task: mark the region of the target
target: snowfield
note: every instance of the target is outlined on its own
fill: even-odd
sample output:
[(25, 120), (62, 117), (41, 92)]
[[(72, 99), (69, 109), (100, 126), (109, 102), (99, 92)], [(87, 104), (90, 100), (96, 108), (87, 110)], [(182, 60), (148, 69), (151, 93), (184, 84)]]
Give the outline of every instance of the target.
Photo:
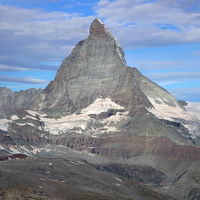
[(9, 124), (10, 120), (6, 119), (0, 119), (0, 130), (7, 131)]
[(81, 113), (88, 115), (91, 114), (99, 114), (103, 112), (106, 112), (110, 109), (123, 109), (125, 108), (121, 106), (112, 101), (110, 101), (112, 100), (108, 98), (102, 99), (104, 98), (99, 98), (95, 100), (94, 103), (93, 103), (87, 107), (82, 110)]
[(44, 130), (48, 131), (53, 135), (59, 135), (63, 133), (66, 133), (73, 129), (78, 128), (80, 129), (75, 131), (77, 132), (75, 133), (80, 133), (86, 129), (88, 127), (89, 123), (91, 120), (89, 116), (83, 114), (75, 115), (77, 114), (73, 114), (60, 118), (56, 119), (52, 118), (42, 118), (40, 119), (44, 122), (45, 126)]
[[(55, 136), (63, 134), (72, 133), (82, 134), (89, 135), (94, 137), (98, 137), (98, 135), (105, 134), (115, 133), (120, 131), (120, 125), (123, 120), (128, 120), (129, 116), (127, 111), (124, 111), (125, 108), (114, 102), (109, 98), (98, 98), (90, 105), (86, 108), (82, 109), (80, 113), (76, 113), (59, 118), (49, 118), (45, 115), (34, 111), (27, 110), (27, 115), (21, 119), (26, 120), (32, 120), (36, 121), (40, 120), (44, 126), (37, 126), (30, 122), (15, 122), (15, 120), (19, 120), (19, 117), (16, 115), (12, 115), (10, 119), (0, 119), (0, 129), (7, 132), (10, 123), (14, 122), (16, 125), (21, 126), (25, 126), (27, 125), (38, 128), (40, 130), (44, 130)], [(167, 100), (164, 98), (155, 98), (147, 97), (155, 108), (148, 108), (149, 112), (153, 113), (158, 118), (176, 122), (181, 123), (184, 127), (188, 129), (190, 133), (192, 138), (200, 137), (200, 103), (193, 103), (189, 102), (185, 110), (177, 104), (175, 106), (171, 106), (167, 104)], [(122, 111), (116, 113), (116, 114), (103, 119), (96, 120), (90, 116), (92, 114), (97, 115), (104, 112), (107, 112), (109, 109), (120, 110)], [(98, 120), (98, 126), (95, 125)]]
[(160, 98), (158, 99), (154, 99), (150, 97), (148, 97), (149, 101), (151, 102), (154, 107), (155, 108), (148, 108), (149, 112), (153, 113), (154, 115), (160, 119), (166, 119), (164, 120), (174, 121), (180, 123), (186, 128), (188, 129), (190, 133), (192, 138), (200, 137), (200, 104), (198, 103), (188, 103), (188, 105), (185, 110), (178, 105), (178, 104), (175, 106), (171, 106), (167, 105), (163, 100), (162, 102)]
[[(98, 98), (90, 105), (82, 110), (80, 114), (74, 114), (63, 117), (58, 119), (41, 117), (41, 120), (44, 122), (45, 126), (44, 130), (48, 131), (53, 135), (60, 135), (67, 132), (72, 131), (76, 133), (83, 134), (86, 129), (91, 128), (93, 127), (89, 126), (96, 121), (89, 116), (89, 115), (94, 114), (99, 114), (103, 112), (107, 112), (110, 109), (123, 109), (125, 108), (121, 106), (112, 101), (108, 98), (102, 99), (104, 98)], [(115, 126), (118, 122), (122, 120), (124, 116), (128, 114), (128, 112), (125, 112), (120, 115), (117, 112), (116, 115), (110, 117), (103, 120), (101, 120), (101, 122), (104, 126), (98, 129), (92, 130), (92, 132), (93, 136), (107, 132), (107, 133), (112, 132), (117, 132), (118, 130)]]

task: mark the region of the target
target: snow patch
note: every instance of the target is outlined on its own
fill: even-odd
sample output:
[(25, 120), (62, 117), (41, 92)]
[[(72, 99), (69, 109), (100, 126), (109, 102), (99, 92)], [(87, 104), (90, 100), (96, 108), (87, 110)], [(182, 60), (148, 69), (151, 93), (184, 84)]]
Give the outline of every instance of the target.
[(85, 163), (81, 161), (77, 161), (78, 164), (83, 164)]
[(122, 180), (116, 177), (115, 178), (115, 179), (121, 182), (124, 182)]
[(26, 126), (26, 123), (16, 123), (16, 125), (21, 126)]
[(20, 118), (16, 115), (12, 115), (14, 116), (11, 116), (11, 120), (18, 120)]
[(41, 118), (45, 125), (44, 130), (50, 132), (50, 134), (55, 135), (61, 135), (61, 134), (69, 132), (69, 131), (74, 129), (74, 132), (79, 133), (81, 134), (88, 126), (88, 125), (91, 120), (91, 119), (89, 116), (80, 114), (80, 115), (73, 114), (60, 118), (56, 119), (52, 118)]
[(31, 149), (30, 149), (25, 146), (19, 146), (13, 145), (15, 146), (11, 146), (7, 149), (11, 152), (9, 153), (17, 153), (15, 154), (20, 153), (22, 153), (28, 155), (35, 155), (40, 152), (43, 151), (48, 151), (48, 149), (44, 148), (38, 148), (34, 146), (31, 146)]
[(71, 164), (72, 163), (74, 165), (79, 165), (71, 160), (69, 160)]
[(105, 124), (104, 125), (104, 126), (99, 128), (95, 130), (94, 131), (93, 136), (98, 136), (100, 134), (107, 134), (116, 132), (120, 132), (120, 126), (122, 121), (129, 120), (130, 117), (128, 115), (129, 112), (127, 111), (125, 112), (117, 112), (116, 114), (109, 117), (105, 119), (101, 120), (101, 123)]
[(99, 114), (103, 112), (107, 112), (110, 109), (123, 109), (125, 108), (121, 106), (110, 100), (112, 99), (109, 98), (99, 98), (97, 99), (90, 105), (82, 110), (81, 113), (88, 115), (91, 114)]
[[(127, 116), (128, 112), (118, 112), (114, 115), (105, 119), (99, 120), (100, 123), (102, 123), (102, 126), (97, 128), (91, 126), (91, 124), (95, 122), (95, 119), (93, 119), (89, 116), (87, 115), (92, 114), (97, 114), (108, 111), (110, 109), (124, 109), (123, 107), (113, 102), (108, 98), (104, 99), (98, 99), (92, 104), (86, 108), (82, 110), (81, 114), (74, 114), (63, 117), (58, 119), (42, 118), (40, 119), (45, 122), (44, 123), (45, 125), (44, 130), (48, 131), (53, 135), (59, 135), (72, 131), (79, 134), (89, 134), (94, 137), (99, 134), (110, 133), (119, 131), (116, 125)], [(88, 133), (86, 129), (90, 130)]]
[(36, 117), (37, 117), (38, 113), (34, 111), (30, 110), (26, 110), (27, 112), (28, 113), (33, 116)]
[(165, 98), (163, 98), (165, 102), (167, 102), (169, 101)]
[(127, 111), (125, 112), (117, 112), (116, 115), (113, 115), (108, 118), (107, 118), (103, 120), (101, 120), (105, 123), (107, 123), (107, 125), (115, 124), (115, 125), (122, 121), (122, 120), (126, 120), (130, 117), (128, 117), (129, 112)]
[(4, 148), (1, 144), (0, 146), (0, 150), (5, 150), (5, 146)]
[(26, 115), (26, 119), (29, 119), (36, 120), (36, 118), (32, 116), (28, 115)]
[(16, 153), (16, 154), (20, 153), (19, 148), (18, 150), (17, 146), (11, 146), (13, 147), (9, 147), (9, 148), (12, 153)]
[(28, 123), (16, 123), (17, 125), (22, 126), (28, 126), (26, 125), (33, 126), (34, 128), (35, 125), (31, 123), (27, 122)]
[(6, 119), (0, 119), (0, 130), (7, 131), (8, 129), (9, 124), (10, 120)]
[[(55, 118), (50, 118), (46, 117), (43, 113), (38, 113), (34, 111), (28, 110), (27, 111), (28, 114), (22, 118), (26, 121), (19, 123), (15, 123), (16, 125), (21, 126), (30, 126), (35, 127), (39, 130), (43, 130), (48, 132), (53, 135), (59, 135), (67, 133), (86, 134), (91, 136), (98, 137), (95, 135), (102, 134), (107, 134), (116, 132), (120, 132), (119, 127), (120, 121), (127, 117), (128, 112), (117, 112), (116, 114), (105, 119), (100, 119), (96, 120), (89, 116), (91, 114), (99, 114), (103, 112), (107, 112), (110, 109), (121, 110), (125, 108), (121, 106), (110, 100), (110, 98), (98, 98), (90, 105), (82, 110), (80, 114), (73, 114), (62, 117), (57, 119)], [(0, 129), (7, 131), (9, 123), (13, 121), (5, 119), (0, 119)], [(30, 122), (26, 122), (27, 119), (31, 119), (39, 121), (44, 123), (44, 127), (38, 126)], [(17, 115), (13, 115), (12, 118), (13, 120), (19, 119)], [(98, 121), (98, 125), (96, 128), (96, 121)], [(31, 152), (27, 149), (23, 151)], [(36, 152), (32, 152), (33, 154), (38, 153)]]
[(158, 117), (161, 118), (174, 121), (174, 118), (183, 118), (187, 120), (191, 120), (193, 118), (187, 112), (180, 107), (178, 106), (170, 106), (164, 103), (157, 103), (157, 99), (160, 100), (160, 97), (159, 99), (157, 98), (156, 100), (152, 98), (148, 97), (148, 98), (154, 107), (153, 110), (151, 107), (149, 110)]

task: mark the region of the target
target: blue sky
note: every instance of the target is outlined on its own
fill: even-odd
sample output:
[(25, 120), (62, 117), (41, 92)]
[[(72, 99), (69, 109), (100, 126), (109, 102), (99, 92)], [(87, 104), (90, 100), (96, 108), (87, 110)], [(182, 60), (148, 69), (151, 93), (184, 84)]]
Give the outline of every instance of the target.
[(56, 71), (64, 58), (68, 55), (77, 42), (87, 37), (90, 24), (95, 17), (99, 18), (106, 24), (116, 37), (125, 51), (127, 62), (129, 66), (136, 67), (146, 76), (168, 90), (179, 99), (183, 99), (189, 101), (200, 101), (200, 0), (134, 0), (130, 1), (120, 0), (19, 0), (0, 0), (0, 86), (8, 87), (15, 91), (31, 88), (43, 88), (54, 78)]

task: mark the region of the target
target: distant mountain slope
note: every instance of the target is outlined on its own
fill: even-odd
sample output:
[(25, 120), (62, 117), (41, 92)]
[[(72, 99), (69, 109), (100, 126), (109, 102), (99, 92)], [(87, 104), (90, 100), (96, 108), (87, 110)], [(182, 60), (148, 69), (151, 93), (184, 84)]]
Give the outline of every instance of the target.
[(0, 114), (7, 114), (16, 112), (17, 110), (24, 109), (28, 109), (31, 105), (36, 97), (40, 94), (42, 90), (40, 89), (30, 89), (18, 92), (14, 92), (9, 89), (4, 87), (0, 87)]

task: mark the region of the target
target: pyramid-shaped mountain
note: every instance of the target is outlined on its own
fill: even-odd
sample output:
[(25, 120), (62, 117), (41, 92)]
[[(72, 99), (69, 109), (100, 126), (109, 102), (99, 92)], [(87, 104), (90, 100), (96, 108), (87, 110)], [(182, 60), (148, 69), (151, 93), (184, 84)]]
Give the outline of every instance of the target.
[[(13, 154), (17, 152), (30, 156), (37, 155), (59, 157), (81, 157), (94, 164), (101, 163), (101, 167), (94, 165), (99, 169), (105, 170), (138, 180), (160, 188), (163, 193), (168, 192), (176, 197), (181, 198), (189, 193), (188, 187), (193, 187), (190, 175), (199, 172), (196, 166), (200, 164), (200, 119), (190, 113), (168, 92), (142, 75), (137, 69), (127, 66), (123, 50), (113, 35), (99, 19), (95, 19), (91, 25), (88, 38), (79, 42), (68, 57), (64, 60), (55, 77), (44, 90), (29, 92), (13, 93), (8, 89), (0, 88), (0, 109), (2, 113), (0, 120), (0, 133), (1, 151)], [(191, 183), (185, 188), (180, 186), (183, 182)], [(188, 173), (187, 177), (183, 175)]]
[(147, 98), (143, 93), (136, 78), (137, 73), (136, 69), (127, 67), (123, 51), (114, 37), (101, 21), (96, 18), (91, 25), (90, 29), (90, 33), (87, 39), (79, 42), (72, 52), (63, 62), (56, 75), (55, 80), (50, 83), (33, 105), (32, 109), (45, 111), (53, 113), (72, 113), (78, 111), (91, 104), (98, 98), (104, 98), (108, 97), (113, 101), (133, 112), (137, 112), (139, 113), (144, 111), (145, 107), (151, 107), (151, 104)]

